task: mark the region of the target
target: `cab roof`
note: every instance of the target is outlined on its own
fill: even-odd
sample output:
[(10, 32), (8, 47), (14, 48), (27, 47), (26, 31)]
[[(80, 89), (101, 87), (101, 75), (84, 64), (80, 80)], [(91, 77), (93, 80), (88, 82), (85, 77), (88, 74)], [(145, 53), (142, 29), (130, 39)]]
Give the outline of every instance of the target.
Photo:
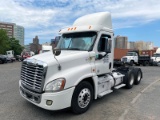
[(66, 33), (75, 32), (90, 31), (100, 31), (102, 29), (110, 31), (112, 31), (112, 27), (111, 14), (108, 12), (98, 12), (100, 13), (89, 14), (81, 17), (75, 20), (75, 23), (74, 21), (73, 26), (60, 30), (60, 33)]

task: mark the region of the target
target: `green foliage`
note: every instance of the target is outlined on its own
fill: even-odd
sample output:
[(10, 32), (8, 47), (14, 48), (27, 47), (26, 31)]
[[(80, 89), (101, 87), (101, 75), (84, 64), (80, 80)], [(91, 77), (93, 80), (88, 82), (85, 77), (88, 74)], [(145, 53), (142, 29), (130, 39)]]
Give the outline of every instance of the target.
[(0, 30), (0, 54), (5, 54), (6, 50), (10, 49), (9, 40), (9, 38), (6, 31), (1, 29)]
[(13, 50), (15, 54), (16, 55), (22, 54), (21, 53), (24, 48), (19, 44), (19, 41), (14, 38), (9, 38), (6, 31), (1, 29), (0, 30), (0, 54), (4, 54), (7, 52), (5, 51), (12, 50)]
[(9, 42), (10, 44), (10, 49), (14, 51), (15, 55), (20, 55), (23, 49), (24, 49), (19, 43), (19, 41), (14, 38), (10, 38)]

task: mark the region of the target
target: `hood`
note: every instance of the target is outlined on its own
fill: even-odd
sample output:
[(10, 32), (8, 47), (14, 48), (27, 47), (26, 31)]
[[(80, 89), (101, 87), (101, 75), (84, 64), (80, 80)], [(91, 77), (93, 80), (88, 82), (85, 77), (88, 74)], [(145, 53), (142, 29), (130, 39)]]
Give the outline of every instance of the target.
[(125, 58), (130, 59), (134, 58), (134, 56), (124, 56), (121, 58)]
[[(87, 51), (74, 51), (66, 50), (62, 50), (60, 55), (59, 56), (55, 56), (55, 59), (53, 53), (51, 52), (53, 51), (51, 51), (37, 55), (34, 56), (26, 60), (32, 59), (36, 59), (35, 60), (41, 61), (47, 64), (48, 68), (47, 71), (45, 84), (52, 80), (53, 80), (60, 77), (61, 75), (63, 78), (64, 74), (67, 74), (70, 70), (68, 69), (74, 69), (76, 67), (81, 66), (87, 64), (89, 64), (88, 57), (89, 59), (90, 53)], [(59, 70), (59, 66), (60, 64), (60, 68)], [(53, 74), (54, 72), (54, 76)], [(63, 77), (62, 75), (63, 73)]]
[[(47, 64), (47, 71), (45, 76), (44, 87), (43, 89), (45, 89), (46, 84), (58, 78), (64, 78), (67, 80), (71, 80), (69, 81), (75, 82), (75, 78), (79, 75), (79, 79), (81, 77), (84, 72), (88, 75), (88, 74), (92, 74), (91, 67), (91, 63), (94, 63), (95, 61), (95, 52), (81, 51), (63, 50), (62, 50), (60, 55), (55, 57), (57, 58), (55, 59), (53, 54), (52, 51), (51, 51), (37, 55), (34, 56), (30, 58), (26, 59), (26, 61), (29, 60), (27, 61), (34, 59), (39, 62), (41, 61)], [(74, 82), (72, 85), (71, 82), (66, 82), (65, 88), (67, 88), (73, 86)], [(72, 74), (76, 74), (76, 76), (74, 75)], [(91, 58), (92, 56), (92, 60)]]
[(125, 56), (121, 57), (124, 58), (128, 58)]
[(75, 59), (74, 55), (75, 56), (76, 55), (77, 57), (77, 55), (82, 57), (84, 55), (82, 54), (87, 54), (88, 56), (88, 51), (76, 51), (62, 50), (60, 55), (58, 56), (54, 56), (54, 53), (53, 55), (52, 51), (47, 52), (45, 53), (39, 54), (29, 58), (27, 59), (34, 59), (45, 62), (46, 63), (48, 64), (46, 65), (55, 64), (55, 63), (58, 64), (57, 61), (57, 59), (59, 63), (69, 60)]

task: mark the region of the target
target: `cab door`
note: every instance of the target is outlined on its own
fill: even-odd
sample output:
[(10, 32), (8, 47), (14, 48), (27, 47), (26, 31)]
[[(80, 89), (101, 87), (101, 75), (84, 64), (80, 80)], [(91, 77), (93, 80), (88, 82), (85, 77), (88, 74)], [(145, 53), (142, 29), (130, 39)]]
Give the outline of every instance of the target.
[(96, 58), (95, 62), (96, 72), (97, 75), (100, 75), (111, 72), (111, 58), (110, 60), (111, 56), (111, 42), (112, 44), (110, 37), (111, 39), (111, 36), (107, 34), (103, 33), (101, 33), (99, 37), (99, 39), (96, 44), (97, 48), (95, 48), (96, 54)]

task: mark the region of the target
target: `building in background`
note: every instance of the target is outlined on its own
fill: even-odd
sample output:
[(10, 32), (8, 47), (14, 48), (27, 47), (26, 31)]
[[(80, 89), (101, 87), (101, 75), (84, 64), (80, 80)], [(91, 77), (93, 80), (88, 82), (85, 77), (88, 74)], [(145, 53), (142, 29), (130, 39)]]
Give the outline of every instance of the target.
[(129, 49), (136, 49), (136, 43), (134, 42), (130, 42), (132, 41), (128, 42), (127, 47)]
[(13, 38), (14, 36), (14, 24), (12, 23), (6, 23), (0, 22), (0, 29), (3, 29), (7, 31), (7, 33), (8, 37)]
[(154, 45), (153, 42), (147, 42), (148, 48), (148, 50), (150, 50), (154, 49)]
[(24, 45), (24, 27), (17, 25), (15, 27), (14, 37), (18, 40), (19, 40), (20, 45)]
[(24, 49), (28, 52), (30, 52), (30, 45), (24, 45)]
[(16, 38), (14, 39), (19, 40), (19, 44), (23, 46), (24, 46), (24, 27), (17, 25), (14, 23), (0, 22), (0, 29), (3, 29), (7, 31), (7, 35), (11, 38)]
[(115, 37), (115, 48), (126, 49), (127, 49), (128, 41), (128, 37), (124, 36), (119, 36)]
[(138, 41), (134, 43), (136, 43), (136, 49), (141, 50), (150, 50), (154, 49), (154, 47), (153, 42), (148, 42), (142, 41)]
[(136, 49), (141, 50), (143, 50), (144, 42), (142, 41), (137, 41), (136, 44)]
[(32, 51), (36, 54), (38, 54), (41, 49), (42, 49), (42, 45), (39, 44), (39, 41), (38, 36), (35, 36), (35, 38), (33, 38), (33, 43), (30, 43), (30, 51)]

